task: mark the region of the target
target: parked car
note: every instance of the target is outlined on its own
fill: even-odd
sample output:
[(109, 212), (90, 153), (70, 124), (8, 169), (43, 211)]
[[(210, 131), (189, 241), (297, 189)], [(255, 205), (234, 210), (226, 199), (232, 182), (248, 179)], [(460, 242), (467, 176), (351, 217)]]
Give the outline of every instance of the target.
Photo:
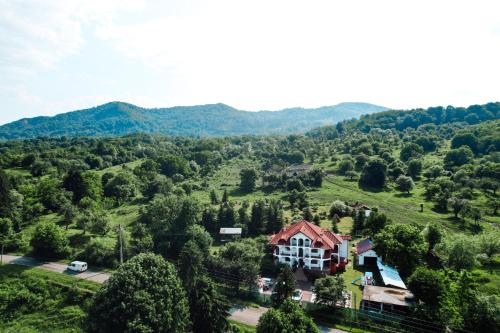
[(300, 302), (302, 299), (303, 295), (302, 290), (298, 289), (296, 289), (293, 294), (292, 296), (292, 300), (296, 302)]
[(86, 262), (78, 261), (74, 261), (70, 263), (67, 268), (72, 271), (81, 272), (83, 272), (87, 270), (88, 266)]
[(273, 279), (269, 278), (263, 278), (261, 279), (262, 283), (262, 286), (264, 291), (269, 290), (271, 289), (274, 283)]

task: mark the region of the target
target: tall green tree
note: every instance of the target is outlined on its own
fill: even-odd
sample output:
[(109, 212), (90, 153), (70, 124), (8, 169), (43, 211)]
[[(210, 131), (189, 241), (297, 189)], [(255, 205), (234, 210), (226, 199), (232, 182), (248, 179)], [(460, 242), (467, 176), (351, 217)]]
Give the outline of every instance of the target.
[(0, 170), (0, 216), (7, 216), (8, 211), (10, 206), (10, 196), (11, 184), (9, 179), (6, 173), (1, 169)]
[(227, 332), (229, 328), (229, 321), (228, 321), (230, 305), (228, 301), (216, 287), (214, 283), (206, 276), (201, 276), (195, 280), (193, 287), (189, 291), (189, 301), (191, 317), (194, 333), (212, 333)]
[(260, 200), (253, 203), (251, 210), (251, 215), (250, 224), (248, 225), (248, 229), (249, 235), (253, 236), (257, 236), (263, 234), (266, 229), (266, 212), (265, 205), (264, 201)]
[(279, 273), (277, 277), (276, 284), (274, 290), (276, 297), (276, 304), (281, 305), (283, 302), (291, 297), (297, 286), (295, 277), (289, 265), (283, 265), (281, 268)]
[(257, 173), (255, 169), (251, 168), (247, 168), (249, 169), (242, 169), (240, 172), (240, 189), (244, 192), (251, 192), (255, 189), (257, 177)]
[(380, 188), (384, 186), (386, 181), (387, 175), (387, 166), (385, 161), (379, 158), (370, 159), (363, 169), (363, 171), (360, 180), (359, 179), (360, 184), (367, 186), (376, 188)]
[(314, 291), (316, 295), (315, 303), (322, 304), (334, 308), (339, 306), (343, 307), (347, 301), (346, 296), (346, 289), (343, 277), (340, 275), (335, 275), (333, 276), (328, 276), (321, 278), (317, 279), (314, 284)]
[(38, 223), (35, 228), (30, 243), (33, 249), (33, 253), (38, 256), (50, 258), (58, 258), (67, 254), (69, 249), (68, 247), (69, 243), (68, 239), (64, 231), (60, 227), (53, 223)]
[(411, 225), (405, 224), (389, 224), (382, 231), (374, 235), (374, 251), (388, 263), (397, 267), (403, 277), (409, 276), (423, 257), (426, 248), (423, 237), (419, 229)]
[(92, 300), (87, 321), (89, 332), (156, 332), (162, 333), (178, 332), (191, 332), (191, 323), (187, 298), (173, 265), (165, 261), (161, 256), (152, 254), (140, 254), (123, 264), (98, 291)]

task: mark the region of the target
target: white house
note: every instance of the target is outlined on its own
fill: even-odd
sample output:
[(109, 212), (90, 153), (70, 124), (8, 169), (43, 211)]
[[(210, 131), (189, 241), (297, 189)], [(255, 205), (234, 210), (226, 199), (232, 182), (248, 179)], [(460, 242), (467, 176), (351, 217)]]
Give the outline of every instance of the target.
[(339, 235), (303, 220), (281, 230), (276, 234), (271, 236), (270, 244), (274, 246), (273, 253), (275, 260), (280, 263), (284, 263), (291, 266), (296, 265), (312, 270), (318, 270), (334, 272), (338, 269), (343, 269), (348, 261), (348, 243), (351, 237)]
[(356, 247), (356, 253), (358, 261), (358, 265), (361, 266), (366, 265), (370, 265), (374, 266), (376, 265), (379, 258), (376, 253), (373, 249), (373, 244), (371, 240), (369, 239), (365, 239), (357, 244)]

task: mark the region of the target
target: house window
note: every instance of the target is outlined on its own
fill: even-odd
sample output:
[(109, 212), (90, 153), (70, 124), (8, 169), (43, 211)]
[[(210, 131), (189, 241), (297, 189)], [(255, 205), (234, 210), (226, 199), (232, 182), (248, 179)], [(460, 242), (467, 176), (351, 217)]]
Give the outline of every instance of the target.
[(290, 261), (290, 258), (289, 257), (285, 257), (285, 261), (288, 262)]
[(312, 261), (311, 259), (311, 264), (316, 264), (319, 262), (317, 260), (313, 259)]
[(311, 249), (311, 252), (316, 253), (317, 253), (318, 250), (316, 249)]
[(305, 245), (304, 244), (303, 245), (304, 241), (303, 239), (299, 239), (298, 245), (301, 246)]
[(308, 247), (310, 246), (310, 241), (311, 240), (307, 239), (305, 241), (305, 246)]

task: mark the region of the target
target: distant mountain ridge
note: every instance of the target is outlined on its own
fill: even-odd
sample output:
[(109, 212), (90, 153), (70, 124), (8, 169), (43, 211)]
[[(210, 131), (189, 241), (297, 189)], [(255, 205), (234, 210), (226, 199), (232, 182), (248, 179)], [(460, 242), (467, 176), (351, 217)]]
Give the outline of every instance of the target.
[(316, 108), (289, 108), (278, 111), (262, 111), (252, 112), (239, 110), (224, 104), (212, 104), (192, 106), (179, 106), (167, 108), (155, 108), (149, 109), (122, 102), (111, 102), (92, 108), (69, 112), (50, 117), (45, 116), (23, 119), (0, 126), (0, 139), (4, 140), (34, 138), (43, 136), (52, 137), (71, 136), (117, 136), (140, 132), (170, 135), (175, 136), (224, 136), (254, 134), (282, 134), (301, 133), (319, 126), (330, 125), (346, 119), (355, 118), (365, 114), (370, 114), (388, 110), (387, 108), (367, 103), (344, 103)]

